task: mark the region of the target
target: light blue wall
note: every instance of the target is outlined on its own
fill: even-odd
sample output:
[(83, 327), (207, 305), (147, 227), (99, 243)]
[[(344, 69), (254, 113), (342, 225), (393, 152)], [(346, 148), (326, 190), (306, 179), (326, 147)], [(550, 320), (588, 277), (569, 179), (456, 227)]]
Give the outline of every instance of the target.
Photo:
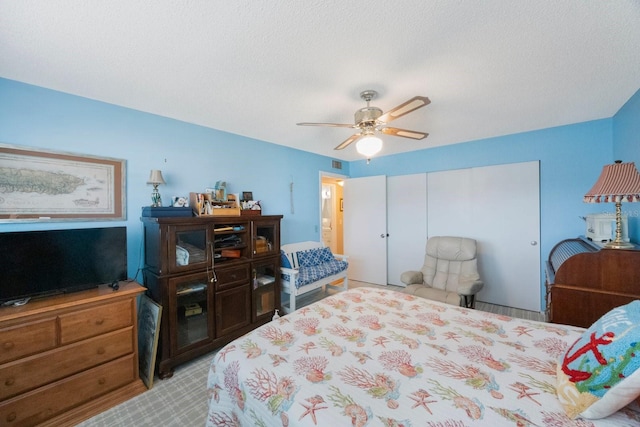
[[(304, 240), (319, 240), (319, 171), (348, 174), (348, 164), (343, 163), (344, 170), (332, 170), (330, 158), (223, 132), (208, 128), (5, 79), (0, 79), (0, 142), (9, 144), (124, 159), (127, 161), (127, 220), (123, 222), (72, 222), (0, 223), (0, 232), (9, 231), (127, 225), (129, 274), (133, 277), (140, 263), (142, 227), (140, 221), (141, 207), (150, 205), (151, 186), (146, 184), (151, 169), (161, 169), (167, 184), (159, 187), (165, 205), (176, 195), (187, 195), (191, 191), (197, 192), (213, 186), (217, 180), (227, 181), (229, 193), (252, 191), (255, 198), (262, 201), (265, 214), (283, 214), (282, 231), (282, 243)], [(289, 184), (294, 181), (294, 213), (291, 214)]]
[[(635, 162), (636, 168), (640, 168), (640, 89), (624, 105), (613, 118), (613, 137), (614, 143), (613, 147), (614, 155), (614, 159), (618, 159), (626, 162)], [(627, 212), (629, 223), (629, 231), (631, 240), (635, 242), (640, 242), (640, 203), (634, 203), (630, 204), (623, 204), (623, 212)]]
[[(0, 142), (18, 145), (127, 159), (127, 217), (124, 223), (128, 228), (130, 275), (140, 263), (141, 241), (140, 208), (149, 204), (151, 189), (146, 183), (150, 169), (161, 169), (168, 185), (160, 187), (165, 203), (173, 196), (202, 190), (220, 180), (227, 181), (230, 192), (253, 191), (255, 198), (262, 200), (266, 214), (284, 214), (282, 238), (283, 243), (306, 240), (319, 240), (318, 171), (355, 176), (396, 175), (538, 160), (541, 166), (541, 259), (545, 261), (553, 245), (562, 239), (584, 234), (584, 223), (579, 217), (592, 212), (612, 211), (610, 206), (582, 203), (582, 196), (595, 182), (603, 166), (617, 158), (639, 163), (640, 92), (635, 94), (614, 118), (476, 141), (373, 159), (368, 166), (365, 161), (344, 162), (342, 171), (331, 169), (331, 158), (308, 153), (187, 123), (0, 78)], [(30, 223), (0, 224), (0, 231), (116, 225), (115, 223)], [(290, 213), (289, 183), (294, 180), (294, 214)], [(640, 241), (637, 219), (629, 224), (635, 241)], [(495, 200), (497, 211), (507, 200)]]

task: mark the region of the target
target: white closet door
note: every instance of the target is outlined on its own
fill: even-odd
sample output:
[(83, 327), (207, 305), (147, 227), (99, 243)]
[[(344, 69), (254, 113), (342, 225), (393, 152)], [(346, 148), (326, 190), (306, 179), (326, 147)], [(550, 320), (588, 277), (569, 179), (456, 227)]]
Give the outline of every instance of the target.
[(419, 270), (424, 262), (425, 248), (427, 236), (427, 173), (387, 177), (387, 217), (389, 237), (387, 243), (388, 258), (387, 273), (387, 284), (399, 286), (406, 286), (399, 280), (402, 272), (410, 270)]
[(348, 273), (349, 279), (380, 285), (386, 285), (387, 275), (387, 253), (386, 176), (374, 176), (373, 177), (355, 178), (345, 180), (343, 197), (344, 215), (344, 252), (348, 257), (349, 266)]
[(428, 173), (428, 236), (451, 235), (475, 238), (478, 242), (478, 258), (480, 272), (486, 287), (477, 295), (480, 301), (535, 311), (541, 311), (540, 292), (540, 252), (539, 161), (449, 171)]

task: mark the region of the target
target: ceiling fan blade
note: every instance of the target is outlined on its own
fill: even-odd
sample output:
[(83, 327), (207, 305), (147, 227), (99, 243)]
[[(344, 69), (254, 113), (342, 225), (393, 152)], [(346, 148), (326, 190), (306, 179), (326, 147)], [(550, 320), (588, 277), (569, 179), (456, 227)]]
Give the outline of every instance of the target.
[(411, 112), (417, 109), (427, 105), (431, 102), (428, 97), (416, 96), (391, 110), (385, 113), (377, 119), (382, 122), (387, 123)]
[(348, 124), (328, 123), (322, 123), (304, 122), (300, 122), (302, 123), (297, 123), (297, 125), (302, 126), (320, 126), (337, 127), (341, 127), (356, 128), (357, 126), (353, 124)]
[(425, 133), (417, 131), (402, 129), (391, 127), (385, 127), (378, 130), (385, 134), (408, 138), (419, 140), (423, 139), (428, 136), (428, 133)]
[(357, 140), (363, 135), (360, 134), (354, 134), (333, 149), (337, 150), (341, 150), (345, 148)]

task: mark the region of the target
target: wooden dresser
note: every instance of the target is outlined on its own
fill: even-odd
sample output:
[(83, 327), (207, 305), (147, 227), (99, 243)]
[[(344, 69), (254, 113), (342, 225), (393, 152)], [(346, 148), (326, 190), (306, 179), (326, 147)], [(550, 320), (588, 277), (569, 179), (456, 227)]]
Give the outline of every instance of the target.
[(74, 425), (146, 390), (138, 375), (137, 324), (136, 298), (145, 288), (134, 282), (120, 282), (120, 290), (114, 291), (106, 285), (90, 290), (34, 300), (21, 307), (0, 307), (0, 426), (53, 425), (57, 426)]
[(584, 238), (576, 238), (560, 241), (551, 251), (546, 266), (547, 317), (550, 322), (573, 325), (586, 328), (612, 309), (640, 298), (640, 250), (605, 249)]

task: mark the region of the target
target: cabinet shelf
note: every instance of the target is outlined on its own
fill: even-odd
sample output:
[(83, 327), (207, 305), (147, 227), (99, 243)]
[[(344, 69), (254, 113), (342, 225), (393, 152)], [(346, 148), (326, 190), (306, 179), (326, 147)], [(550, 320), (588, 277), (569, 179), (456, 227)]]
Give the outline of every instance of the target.
[(214, 227), (214, 234), (219, 235), (238, 233), (244, 233), (246, 232), (246, 228), (244, 226), (231, 224), (232, 225), (226, 225), (218, 226)]
[(207, 287), (207, 285), (205, 284), (187, 288), (182, 288), (178, 290), (177, 289), (176, 295), (180, 296), (201, 292), (206, 291)]
[(247, 245), (245, 244), (238, 244), (240, 245), (228, 246), (221, 247), (217, 246), (214, 246), (214, 250), (217, 252), (220, 252), (221, 250), (228, 249), (243, 249), (247, 247)]
[(275, 277), (267, 275), (258, 275), (256, 278), (256, 283), (258, 287), (270, 285), (270, 284), (275, 283)]

